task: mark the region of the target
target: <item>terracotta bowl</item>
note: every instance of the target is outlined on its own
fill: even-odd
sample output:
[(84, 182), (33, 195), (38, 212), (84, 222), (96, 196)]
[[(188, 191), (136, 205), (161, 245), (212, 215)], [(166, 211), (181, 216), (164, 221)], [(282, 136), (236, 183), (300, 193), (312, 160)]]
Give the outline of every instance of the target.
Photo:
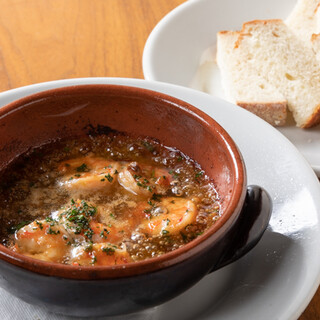
[(240, 153), (233, 141), (223, 128), (207, 115), (187, 103), (161, 93), (139, 88), (114, 85), (80, 85), (50, 90), (32, 95), (18, 100), (0, 109), (0, 170), (7, 166), (12, 160), (29, 149), (59, 138), (82, 135), (93, 128), (98, 131), (106, 127), (136, 135), (148, 136), (156, 138), (166, 145), (177, 148), (197, 161), (210, 177), (214, 179), (222, 204), (222, 216), (208, 231), (183, 247), (162, 256), (139, 262), (123, 265), (99, 267), (83, 267), (44, 262), (15, 253), (0, 244), (0, 259), (1, 285), (8, 291), (27, 302), (43, 306), (51, 311), (68, 315), (87, 316), (115, 315), (134, 312), (160, 304), (178, 295), (193, 285), (207, 274), (239, 258), (247, 252), (258, 242), (267, 226), (271, 211), (271, 201), (266, 192), (257, 186), (247, 187), (245, 166)]

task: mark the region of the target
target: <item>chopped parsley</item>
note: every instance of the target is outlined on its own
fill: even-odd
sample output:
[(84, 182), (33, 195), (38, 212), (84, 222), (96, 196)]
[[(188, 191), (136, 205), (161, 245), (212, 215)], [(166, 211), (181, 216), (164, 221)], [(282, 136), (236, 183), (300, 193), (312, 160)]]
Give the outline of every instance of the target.
[(104, 252), (108, 255), (113, 255), (115, 253), (115, 249), (114, 249), (110, 247), (103, 247), (102, 250)]
[(113, 181), (113, 177), (108, 173), (108, 175), (105, 175), (105, 178), (111, 183)]
[(197, 173), (196, 171), (195, 178), (197, 179), (202, 176), (204, 172), (202, 171), (198, 171)]
[(80, 172), (88, 172), (89, 170), (89, 169), (85, 163), (84, 163), (75, 169), (77, 170), (75, 171)]
[(95, 264), (97, 261), (97, 260), (96, 256), (93, 256), (91, 262), (91, 264)]
[(51, 228), (51, 225), (50, 225), (46, 232), (48, 234), (56, 235), (60, 234), (60, 231), (58, 230), (56, 231)]
[(111, 232), (109, 231), (108, 231), (105, 227), (100, 233), (100, 237), (106, 239), (107, 239), (107, 235)]
[(93, 250), (93, 243), (91, 242), (89, 242), (86, 246), (84, 250), (87, 252), (89, 252)]
[(151, 198), (151, 200), (159, 202), (157, 201), (160, 201), (162, 196), (159, 194), (154, 193)]
[(76, 203), (72, 198), (71, 202), (71, 206), (64, 211), (63, 214), (65, 216), (66, 220), (72, 223), (73, 225), (67, 224), (68, 228), (73, 230), (75, 234), (79, 234), (83, 233), (86, 238), (91, 239), (94, 233), (90, 226), (90, 218), (96, 214), (97, 210), (94, 206), (89, 205), (88, 203), (83, 200), (79, 203)]
[(40, 230), (44, 229), (43, 228), (43, 224), (41, 222), (37, 221), (35, 221), (38, 226), (39, 226)]

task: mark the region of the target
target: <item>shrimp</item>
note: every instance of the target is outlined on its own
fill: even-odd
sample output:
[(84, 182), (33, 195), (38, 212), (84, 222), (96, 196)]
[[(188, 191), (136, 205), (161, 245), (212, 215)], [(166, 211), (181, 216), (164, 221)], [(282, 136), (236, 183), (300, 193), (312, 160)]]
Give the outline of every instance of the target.
[(116, 223), (107, 225), (93, 221), (91, 221), (90, 226), (90, 227), (93, 232), (92, 241), (95, 243), (107, 243), (105, 242), (113, 243), (117, 243), (123, 239), (124, 235), (124, 234), (128, 234), (128, 229), (123, 226), (118, 226)]
[(90, 246), (79, 246), (72, 249), (70, 264), (75, 265), (90, 265), (103, 266), (123, 264), (127, 263), (132, 261), (132, 260), (128, 252), (124, 249), (109, 243), (97, 243)]
[(23, 227), (15, 233), (15, 245), (11, 248), (15, 251), (31, 257), (47, 261), (58, 262), (63, 262), (68, 250), (67, 244), (68, 240), (68, 234), (64, 228), (52, 221), (42, 220), (36, 220), (31, 223)]
[(107, 160), (103, 158), (95, 157), (81, 157), (62, 162), (59, 166), (58, 170), (62, 176), (60, 181), (60, 185), (70, 189), (77, 190), (94, 191), (100, 189), (104, 190), (109, 191), (114, 184), (116, 180), (116, 175), (118, 174), (120, 167), (119, 163), (112, 161)]
[[(88, 260), (90, 255), (86, 254), (87, 248), (93, 245), (98, 254), (99, 245), (103, 248), (111, 244), (114, 248), (116, 244), (122, 241), (125, 232), (130, 233), (129, 224), (120, 223), (120, 225), (114, 224), (105, 225), (95, 220), (98, 215), (97, 209), (90, 204), (80, 200), (74, 201), (72, 200), (70, 205), (52, 213), (51, 216), (43, 220), (37, 220), (23, 227), (15, 233), (15, 243), (12, 247), (13, 250), (42, 260), (48, 261), (63, 262), (70, 259), (70, 256), (78, 256), (81, 252), (81, 259)], [(113, 257), (106, 257), (103, 253), (101, 261), (110, 264), (116, 264), (118, 260), (124, 262), (130, 259), (119, 249)], [(102, 249), (103, 252), (107, 250), (113, 253), (113, 249)], [(79, 254), (74, 254), (80, 251)]]
[(188, 225), (194, 223), (197, 213), (196, 204), (189, 199), (181, 198), (169, 197), (163, 199), (158, 205), (154, 205), (149, 211), (152, 212), (142, 222), (138, 227), (142, 232), (155, 236), (160, 235), (160, 236), (170, 234), (177, 234)]
[(169, 172), (166, 168), (161, 168), (144, 165), (139, 165), (135, 162), (132, 162), (126, 166), (121, 171), (118, 176), (118, 181), (121, 186), (132, 194), (137, 195), (144, 197), (150, 197), (154, 193), (164, 195), (168, 191), (172, 177)]

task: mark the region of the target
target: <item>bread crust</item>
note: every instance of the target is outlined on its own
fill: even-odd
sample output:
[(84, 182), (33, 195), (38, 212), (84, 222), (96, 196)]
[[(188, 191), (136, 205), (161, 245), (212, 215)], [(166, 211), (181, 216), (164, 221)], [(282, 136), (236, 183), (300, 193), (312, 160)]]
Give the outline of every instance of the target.
[(248, 27), (249, 29), (251, 25), (256, 25), (260, 24), (264, 25), (271, 24), (281, 24), (284, 22), (280, 19), (271, 19), (267, 20), (254, 20), (243, 23), (241, 31), (240, 30), (238, 38), (235, 43), (235, 48), (238, 48), (242, 40), (245, 36), (251, 36), (250, 32), (248, 32)]
[(241, 107), (253, 113), (272, 125), (275, 126), (281, 126), (285, 125), (287, 116), (287, 101), (271, 102), (268, 103), (264, 102), (251, 102), (237, 101), (236, 104)]
[(300, 127), (305, 129), (313, 127), (319, 124), (320, 122), (320, 103), (315, 109), (311, 116), (308, 119), (306, 123)]

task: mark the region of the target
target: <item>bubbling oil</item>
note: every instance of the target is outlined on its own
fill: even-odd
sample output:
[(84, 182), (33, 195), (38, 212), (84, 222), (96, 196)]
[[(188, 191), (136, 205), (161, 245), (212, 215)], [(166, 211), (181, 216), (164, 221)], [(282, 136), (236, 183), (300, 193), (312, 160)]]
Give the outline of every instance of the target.
[[(19, 240), (26, 227), (29, 223), (53, 217), (58, 211), (61, 217), (71, 201), (80, 200), (89, 204), (97, 209), (97, 214), (90, 218), (96, 224), (103, 226), (110, 234), (103, 234), (100, 239), (98, 234), (89, 240), (80, 229), (77, 240), (73, 242), (67, 236), (66, 247), (95, 245), (93, 238), (99, 243), (107, 243), (126, 252), (128, 256), (125, 261), (137, 261), (158, 256), (176, 249), (202, 235), (220, 217), (220, 207), (219, 198), (213, 182), (196, 162), (175, 148), (162, 145), (158, 140), (146, 137), (138, 138), (119, 132), (104, 134), (83, 136), (72, 139), (56, 141), (38, 148), (33, 149), (21, 156), (13, 163), (1, 172), (0, 193), (0, 237), (3, 244), (20, 252), (32, 256), (33, 252), (23, 252)], [(76, 263), (68, 248), (57, 261), (68, 264)], [(94, 162), (109, 161), (112, 165), (99, 169), (94, 169)], [(90, 264), (100, 264), (94, 250), (87, 254), (92, 258)], [(93, 180), (92, 188), (85, 184), (84, 178)], [(77, 263), (85, 265), (89, 260), (78, 260)], [(44, 254), (36, 257), (44, 260), (48, 259)], [(63, 222), (55, 220), (55, 224), (50, 230)], [(73, 169), (72, 163), (83, 163)], [(51, 240), (58, 231), (50, 233)], [(108, 254), (113, 253), (112, 249), (103, 251)], [(65, 167), (63, 172), (59, 169), (62, 163)], [(117, 235), (112, 238), (113, 227)], [(116, 260), (111, 263), (125, 263)], [(41, 230), (45, 237), (48, 233)], [(105, 169), (112, 174), (106, 174)]]

